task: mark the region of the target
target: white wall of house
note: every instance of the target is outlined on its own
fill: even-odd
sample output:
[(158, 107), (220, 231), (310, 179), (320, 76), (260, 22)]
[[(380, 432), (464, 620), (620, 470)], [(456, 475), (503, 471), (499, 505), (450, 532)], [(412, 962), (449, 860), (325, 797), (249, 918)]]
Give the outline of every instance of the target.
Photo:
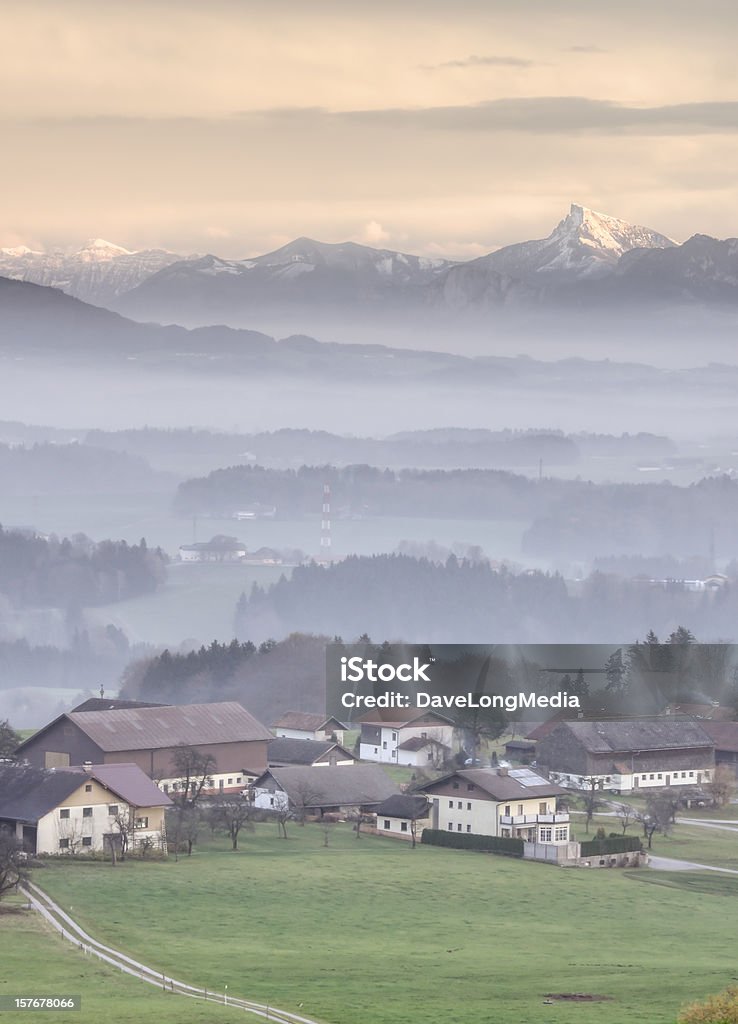
[(381, 726), (378, 743), (360, 743), (360, 759), (382, 763), (405, 764), (429, 764), (428, 760), (412, 761), (407, 755), (420, 752), (402, 751), (398, 749), (400, 744), (412, 738), (428, 736), (453, 749), (458, 749), (454, 744), (454, 731), (452, 726), (423, 725), (399, 727), (395, 726)]
[[(104, 835), (119, 832), (115, 819), (117, 813), (126, 819), (130, 810), (127, 804), (120, 801), (113, 803), (114, 798), (111, 793), (110, 803), (81, 806), (57, 807), (39, 820), (37, 827), (37, 854), (56, 854), (94, 852), (103, 852), (105, 847)], [(141, 823), (134, 830), (135, 842), (150, 836), (157, 844), (161, 837), (162, 819), (162, 808), (136, 809), (136, 820)]]
[(556, 797), (520, 799), (502, 803), (489, 800), (476, 799), (463, 791), (466, 784), (462, 784), (457, 794), (433, 797), (438, 803), (438, 828), (447, 831), (472, 834), (529, 838), (538, 842), (569, 842), (569, 814), (556, 811)]
[[(412, 840), (412, 822), (407, 819), (377, 815), (376, 830), (377, 834), (403, 839)], [(423, 829), (431, 824), (428, 818), (416, 820), (416, 840), (420, 841)]]
[(280, 790), (274, 791), (263, 788), (257, 788), (253, 790), (253, 800), (254, 806), (260, 809), (277, 811), (287, 809), (289, 803), (288, 798), (286, 793)]
[(306, 730), (278, 727), (274, 729), (277, 737), (313, 740), (322, 739), (325, 737), (314, 730)]
[[(204, 791), (209, 795), (216, 795), (223, 792), (228, 793), (241, 792), (252, 780), (255, 776), (232, 770), (230, 772), (214, 773), (210, 776)], [(178, 793), (182, 787), (182, 777), (173, 777), (160, 780), (156, 783), (162, 791), (170, 795)]]
[(666, 788), (704, 785), (712, 781), (714, 769), (708, 768), (689, 770), (673, 769), (666, 766), (659, 770), (646, 772), (624, 773), (614, 773), (610, 775), (582, 776), (576, 773), (558, 772), (551, 772), (549, 776), (551, 780), (580, 789), (589, 789), (592, 779), (596, 779), (598, 787), (604, 790), (621, 793), (637, 791), (641, 789)]

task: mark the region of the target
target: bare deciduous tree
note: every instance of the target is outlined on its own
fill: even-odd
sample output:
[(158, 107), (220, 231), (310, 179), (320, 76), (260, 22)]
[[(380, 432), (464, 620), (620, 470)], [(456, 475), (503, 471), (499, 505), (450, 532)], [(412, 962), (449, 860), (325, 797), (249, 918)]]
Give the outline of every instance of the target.
[(22, 845), (8, 829), (0, 828), (0, 899), (9, 893), (15, 891), (20, 883), (27, 881), (28, 877), (27, 862), (27, 855), (23, 850)]
[(207, 809), (207, 818), (211, 828), (225, 831), (230, 837), (233, 851), (238, 850), (238, 842), (241, 831), (254, 829), (252, 819), (254, 807), (246, 797), (237, 794), (232, 796), (225, 796), (220, 798)]

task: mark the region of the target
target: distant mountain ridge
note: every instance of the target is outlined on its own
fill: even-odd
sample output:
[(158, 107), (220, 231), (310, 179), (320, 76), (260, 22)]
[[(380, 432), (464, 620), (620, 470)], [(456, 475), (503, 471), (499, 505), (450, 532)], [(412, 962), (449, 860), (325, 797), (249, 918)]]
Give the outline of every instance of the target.
[(21, 247), (0, 250), (0, 275), (57, 288), (87, 302), (113, 309), (132, 319), (187, 325), (259, 326), (271, 332), (281, 329), (272, 322), (282, 317), (301, 330), (316, 332), (321, 316), (345, 317), (347, 323), (376, 318), (465, 313), (482, 314), (496, 309), (531, 310), (658, 303), (721, 304), (738, 301), (738, 240), (696, 235), (681, 244), (659, 232), (572, 204), (569, 212), (546, 238), (515, 243), (465, 263), (420, 256), (353, 243), (324, 243), (302, 237), (264, 255), (242, 260), (224, 259), (213, 254), (185, 257), (159, 249), (132, 251), (95, 238), (73, 252), (40, 253)]
[(0, 275), (13, 279), (56, 288), (92, 304), (103, 305), (137, 286), (144, 280), (170, 264), (185, 259), (181, 255), (161, 249), (131, 251), (102, 239), (89, 239), (77, 250), (36, 251), (24, 246), (0, 249)]

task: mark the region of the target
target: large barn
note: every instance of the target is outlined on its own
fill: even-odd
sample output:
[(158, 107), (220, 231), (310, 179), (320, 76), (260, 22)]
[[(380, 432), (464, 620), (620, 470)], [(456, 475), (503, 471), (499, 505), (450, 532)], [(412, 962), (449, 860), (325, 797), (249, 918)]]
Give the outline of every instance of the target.
[(649, 719), (561, 722), (537, 743), (537, 763), (548, 770), (551, 778), (575, 787), (586, 788), (593, 784), (601, 788), (618, 792), (675, 786), (695, 786), (712, 781), (715, 765), (715, 744), (702, 725), (688, 720), (659, 718)]
[(267, 768), (267, 745), (273, 734), (236, 701), (196, 705), (122, 708), (69, 712), (60, 716), (22, 743), (16, 751), (18, 759), (39, 768), (59, 768), (82, 764), (134, 763), (166, 790), (177, 781), (173, 760), (179, 747), (188, 746), (201, 755), (215, 759), (210, 774), (213, 789), (230, 790), (240, 789)]

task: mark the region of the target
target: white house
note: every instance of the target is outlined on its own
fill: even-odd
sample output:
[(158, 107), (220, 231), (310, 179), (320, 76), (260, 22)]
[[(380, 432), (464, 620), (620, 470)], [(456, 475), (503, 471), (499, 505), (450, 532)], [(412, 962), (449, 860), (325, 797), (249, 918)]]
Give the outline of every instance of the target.
[[(424, 765), (436, 763), (440, 747), (448, 748), (449, 755), (455, 748), (454, 724), (449, 718), (429, 710), (403, 720), (386, 720), (371, 714), (361, 718), (360, 759), (402, 765)], [(407, 745), (410, 740), (431, 740), (434, 744), (427, 746)]]
[(565, 789), (549, 781), (525, 766), (517, 769), (489, 768), (458, 770), (418, 788), (431, 802), (431, 827), (454, 832), (519, 839), (538, 844), (568, 844), (570, 839), (570, 821), (568, 812), (557, 811), (557, 797), (566, 793)]

